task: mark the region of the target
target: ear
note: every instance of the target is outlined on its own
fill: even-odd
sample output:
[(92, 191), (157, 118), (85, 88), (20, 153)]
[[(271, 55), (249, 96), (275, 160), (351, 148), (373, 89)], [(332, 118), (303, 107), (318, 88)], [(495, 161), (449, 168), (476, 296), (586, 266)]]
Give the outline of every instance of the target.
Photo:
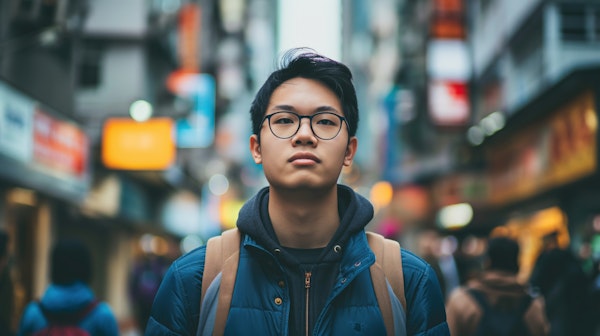
[(256, 134), (252, 134), (254, 135), (251, 135), (249, 140), (250, 150), (251, 153), (255, 163), (257, 164), (261, 164), (262, 163), (262, 159), (260, 143), (259, 142), (258, 137)]
[(346, 150), (344, 158), (344, 166), (351, 166), (354, 157), (356, 153), (358, 140), (354, 135), (353, 137), (351, 137), (346, 148)]

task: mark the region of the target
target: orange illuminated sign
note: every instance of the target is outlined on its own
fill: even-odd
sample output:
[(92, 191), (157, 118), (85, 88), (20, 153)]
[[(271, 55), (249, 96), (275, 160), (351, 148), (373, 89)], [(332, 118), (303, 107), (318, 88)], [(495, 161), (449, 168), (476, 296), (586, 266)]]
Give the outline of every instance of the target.
[(201, 14), (200, 7), (197, 5), (192, 3), (188, 3), (181, 8), (179, 15), (179, 38), (178, 45), (179, 57), (182, 69), (191, 72), (198, 72), (199, 68), (199, 38)]
[(437, 0), (433, 2), (432, 18), (430, 22), (430, 33), (433, 38), (453, 38), (464, 39), (466, 34), (464, 19), (464, 6), (462, 0)]
[(102, 139), (102, 160), (105, 166), (112, 169), (135, 170), (165, 170), (175, 161), (176, 151), (173, 132), (174, 132), (173, 121), (169, 118), (156, 118), (143, 122), (138, 122), (128, 118), (112, 118), (105, 121)]

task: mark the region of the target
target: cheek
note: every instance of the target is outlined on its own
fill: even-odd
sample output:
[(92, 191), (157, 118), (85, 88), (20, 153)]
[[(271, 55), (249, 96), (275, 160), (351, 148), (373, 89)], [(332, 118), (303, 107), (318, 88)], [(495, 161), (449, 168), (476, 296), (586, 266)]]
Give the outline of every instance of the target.
[(349, 152), (349, 150), (347, 146), (345, 145), (337, 147), (336, 146), (335, 153), (334, 155), (332, 152), (331, 156), (332, 155), (331, 157), (337, 157), (340, 163), (345, 163), (346, 161), (347, 156)]
[(263, 165), (263, 170), (266, 170), (270, 168), (278, 165), (279, 160), (281, 160), (281, 150), (277, 150), (276, 148), (262, 145), (264, 146), (261, 146), (260, 157), (261, 164)]

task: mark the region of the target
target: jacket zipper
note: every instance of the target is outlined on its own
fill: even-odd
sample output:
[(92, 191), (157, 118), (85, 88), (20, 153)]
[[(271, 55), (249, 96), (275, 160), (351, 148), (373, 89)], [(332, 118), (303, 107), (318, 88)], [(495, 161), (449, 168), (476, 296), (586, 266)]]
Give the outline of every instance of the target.
[(311, 284), (311, 278), (312, 272), (308, 271), (306, 272), (305, 273), (305, 290), (306, 288), (305, 295), (305, 324), (306, 336), (309, 336), (309, 295)]

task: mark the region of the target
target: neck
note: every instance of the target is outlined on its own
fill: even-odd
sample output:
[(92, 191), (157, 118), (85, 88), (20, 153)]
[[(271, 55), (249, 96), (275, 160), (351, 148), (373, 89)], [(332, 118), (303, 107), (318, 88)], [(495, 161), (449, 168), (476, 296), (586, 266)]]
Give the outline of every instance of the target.
[(270, 191), (268, 208), (270, 218), (276, 235), (282, 246), (294, 248), (319, 248), (324, 247), (330, 242), (339, 225), (337, 186), (330, 190), (303, 194), (297, 192), (289, 193), (278, 191), (271, 187)]

